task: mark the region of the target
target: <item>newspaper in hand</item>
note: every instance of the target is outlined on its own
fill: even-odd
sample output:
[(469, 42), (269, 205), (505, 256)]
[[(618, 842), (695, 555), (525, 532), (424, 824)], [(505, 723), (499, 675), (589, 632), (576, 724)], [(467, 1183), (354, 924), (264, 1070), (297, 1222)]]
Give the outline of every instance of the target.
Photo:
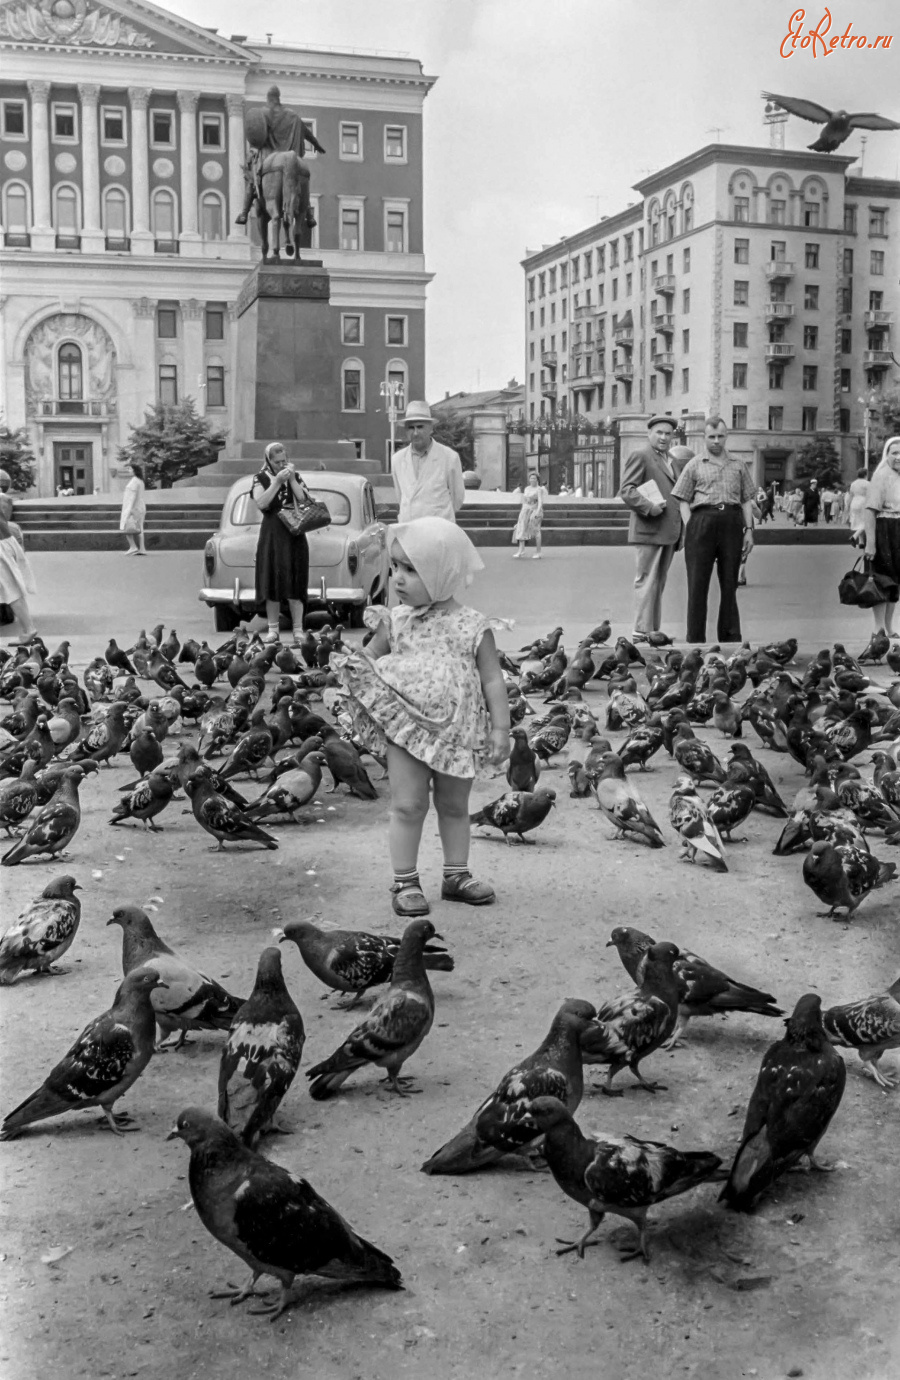
[(635, 491), (645, 498), (650, 504), (665, 506), (667, 501), (655, 480), (651, 479), (637, 486)]

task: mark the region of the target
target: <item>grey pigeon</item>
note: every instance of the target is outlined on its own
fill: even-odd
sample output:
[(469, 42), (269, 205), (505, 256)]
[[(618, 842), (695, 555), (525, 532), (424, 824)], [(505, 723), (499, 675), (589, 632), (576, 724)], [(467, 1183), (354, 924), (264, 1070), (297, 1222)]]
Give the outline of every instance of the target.
[(229, 1037), (221, 1055), (218, 1090), (218, 1114), (247, 1146), (254, 1147), (261, 1136), (271, 1128), (273, 1119), (300, 1066), (305, 1037), (302, 1017), (288, 991), (283, 978), (280, 950), (269, 946), (260, 955), (255, 983), (249, 998), (237, 1011), (232, 1021)]

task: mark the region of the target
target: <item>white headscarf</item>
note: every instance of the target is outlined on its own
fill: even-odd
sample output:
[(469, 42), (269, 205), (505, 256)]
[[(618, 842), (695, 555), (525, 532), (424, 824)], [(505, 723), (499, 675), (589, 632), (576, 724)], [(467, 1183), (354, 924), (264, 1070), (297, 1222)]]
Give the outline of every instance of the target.
[(428, 516), (393, 525), (389, 529), (389, 549), (395, 541), (400, 545), (423, 583), (432, 601), (439, 602), (449, 598), (471, 583), (476, 572), (484, 568), (482, 561), (470, 539), (456, 524), (443, 518)]
[(890, 468), (887, 458), (890, 447), (894, 444), (900, 441), (900, 435), (889, 437), (884, 444), (881, 460), (873, 473), (873, 479), (881, 472)]

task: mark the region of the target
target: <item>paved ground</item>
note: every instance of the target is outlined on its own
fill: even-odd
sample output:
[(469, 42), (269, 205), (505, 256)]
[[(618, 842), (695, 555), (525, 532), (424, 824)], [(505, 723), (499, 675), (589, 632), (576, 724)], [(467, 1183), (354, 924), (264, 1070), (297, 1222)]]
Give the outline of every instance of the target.
[[(597, 1001), (629, 989), (607, 937), (613, 925), (627, 922), (695, 949), (740, 977), (775, 992), (784, 1007), (812, 988), (830, 1004), (882, 988), (898, 971), (897, 888), (870, 897), (850, 927), (818, 919), (797, 858), (772, 857), (778, 821), (754, 814), (724, 876), (679, 862), (666, 811), (675, 767), (663, 756), (637, 783), (671, 843), (657, 853), (614, 841), (592, 801), (570, 800), (564, 770), (549, 770), (559, 803), (532, 848), (509, 848), (477, 831), (472, 863), (498, 887), (499, 904), (482, 912), (436, 903), (434, 920), (458, 959), (453, 975), (436, 975), (437, 1025), (408, 1068), (424, 1093), (404, 1103), (388, 1097), (362, 1072), (328, 1105), (313, 1104), (296, 1084), (281, 1117), (292, 1133), (266, 1151), (312, 1181), (359, 1229), (396, 1257), (408, 1292), (316, 1297), (274, 1325), (207, 1296), (244, 1270), (182, 1207), (187, 1198), (185, 1147), (163, 1139), (179, 1109), (192, 1102), (213, 1106), (221, 1037), (200, 1037), (185, 1052), (158, 1056), (125, 1100), (142, 1131), (119, 1142), (94, 1126), (92, 1113), (46, 1123), (0, 1149), (5, 1190), (0, 1292), (6, 1311), (0, 1370), (4, 1380), (115, 1377), (245, 1380), (249, 1368), (274, 1380), (352, 1378), (643, 1380), (648, 1374), (704, 1380), (801, 1375), (813, 1380), (888, 1380), (900, 1371), (896, 1320), (900, 1230), (897, 1188), (898, 1094), (879, 1091), (850, 1058), (847, 1094), (821, 1150), (839, 1165), (833, 1176), (789, 1176), (749, 1218), (723, 1212), (709, 1187), (652, 1213), (652, 1264), (620, 1264), (614, 1244), (630, 1240), (630, 1227), (610, 1218), (584, 1260), (554, 1257), (554, 1239), (582, 1231), (586, 1215), (546, 1175), (508, 1167), (459, 1180), (418, 1174), (419, 1163), (462, 1124), (505, 1068), (537, 1045), (566, 995)], [(84, 823), (65, 865), (84, 886), (84, 921), (63, 978), (23, 981), (2, 993), (4, 1111), (29, 1094), (91, 1016), (106, 1008), (120, 973), (118, 932), (104, 926), (117, 903), (163, 897), (154, 920), (163, 936), (238, 993), (246, 993), (271, 924), (321, 909), (327, 923), (392, 932), (385, 841), (387, 790), (373, 803), (325, 795), (307, 824), (279, 829), (280, 852), (209, 852), (191, 817), (170, 806), (161, 836), (108, 828), (110, 805), (130, 769), (118, 765), (83, 789)], [(742, 1015), (697, 1023), (686, 1049), (648, 1059), (646, 1072), (669, 1086), (653, 1098), (630, 1086), (617, 1102), (587, 1091), (579, 1116), (585, 1126), (733, 1154), (760, 1058), (781, 1025)], [(182, 636), (208, 634), (211, 620), (195, 600), (199, 558), (178, 553), (152, 558), (36, 556), (38, 622), (49, 642), (69, 634), (80, 666), (114, 634), (123, 642), (162, 618)], [(490, 549), (475, 602), (518, 619), (510, 647), (561, 621), (570, 643), (605, 614), (629, 627), (629, 552), (564, 550), (521, 563)], [(835, 589), (847, 555), (831, 548), (773, 548), (757, 554), (743, 599), (745, 630), (753, 641), (794, 633), (808, 650), (839, 639), (860, 650), (868, 619), (836, 605)], [(308, 1027), (305, 1067), (337, 1046), (354, 1019), (332, 1009), (291, 949), (284, 970)], [(63, 867), (34, 864), (1, 873), (5, 913), (13, 915)], [(788, 799), (802, 782), (798, 768), (750, 741)], [(440, 852), (430, 823), (421, 855), (429, 892), (435, 894)], [(675, 569), (669, 627), (683, 628), (683, 570)], [(503, 783), (478, 781), (472, 801), (493, 799)], [(41, 1262), (53, 1246), (72, 1249), (56, 1266)], [(606, 693), (599, 688), (588, 699), (601, 715)]]

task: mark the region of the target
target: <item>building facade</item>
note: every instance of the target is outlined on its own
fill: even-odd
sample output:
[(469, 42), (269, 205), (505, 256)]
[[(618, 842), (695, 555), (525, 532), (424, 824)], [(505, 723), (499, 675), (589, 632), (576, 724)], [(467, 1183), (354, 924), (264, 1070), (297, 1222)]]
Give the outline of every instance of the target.
[(680, 419), (719, 413), (733, 430), (729, 448), (744, 457), (758, 483), (789, 478), (797, 449), (818, 435), (835, 440), (847, 478), (860, 466), (866, 409), (882, 389), (898, 387), (900, 371), (895, 361), (900, 308), (900, 182), (851, 176), (853, 158), (718, 144), (703, 148), (635, 185), (641, 201), (525, 259), (526, 419), (533, 421), (552, 412), (606, 422), (662, 410)]
[[(422, 221), (422, 129), (424, 100), (433, 82), (416, 60), (250, 43), (243, 34), (225, 38), (142, 0), (5, 0), (0, 6), (0, 308), (0, 376), (4, 389), (2, 409), (10, 427), (25, 426), (39, 461), (39, 494), (52, 494), (61, 483), (82, 492), (116, 488), (116, 454), (149, 405), (190, 399), (230, 430), (235, 362), (235, 306), (242, 284), (259, 256), (254, 230), (234, 224), (245, 196), (243, 112), (277, 83), (283, 104), (300, 111), (328, 153), (308, 153), (316, 227), (311, 255), (323, 261), (331, 276), (332, 380), (341, 416), (341, 436), (355, 441), (361, 454), (387, 464), (389, 428), (380, 385), (401, 383), (407, 397), (424, 395), (425, 269)], [(229, 452), (243, 440), (230, 432)]]

